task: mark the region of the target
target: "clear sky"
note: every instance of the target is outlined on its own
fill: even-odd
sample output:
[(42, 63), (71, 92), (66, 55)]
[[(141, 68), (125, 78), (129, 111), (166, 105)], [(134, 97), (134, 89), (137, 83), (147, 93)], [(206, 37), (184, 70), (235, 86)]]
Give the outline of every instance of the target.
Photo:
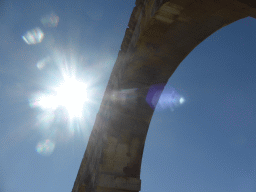
[[(135, 1), (129, 0), (124, 1), (116, 0), (109, 1), (97, 0), (90, 1), (82, 0), (77, 1), (63, 0), (59, 1), (19, 0), (5, 0), (0, 8), (0, 171), (0, 192), (42, 192), (71, 191), (103, 96), (107, 83), (118, 53)], [(255, 39), (256, 21), (249, 17), (231, 24), (213, 34), (194, 49), (183, 61), (168, 82), (152, 119), (146, 141), (141, 168), (142, 192), (206, 192), (256, 192), (256, 109), (255, 105), (256, 91)], [(86, 100), (77, 97), (65, 91), (69, 88), (75, 93), (77, 86), (69, 86), (70, 81), (80, 82), (79, 88), (85, 85), (87, 92), (80, 92)], [(78, 102), (83, 104), (84, 108), (74, 108)]]

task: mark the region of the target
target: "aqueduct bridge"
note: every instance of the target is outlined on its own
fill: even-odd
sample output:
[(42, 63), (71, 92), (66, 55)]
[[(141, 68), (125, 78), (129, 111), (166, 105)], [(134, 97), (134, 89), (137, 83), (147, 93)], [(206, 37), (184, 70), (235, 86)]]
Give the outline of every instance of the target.
[(160, 94), (152, 98), (155, 92), (161, 93), (165, 85), (178, 66), (193, 49), (205, 39), (213, 33), (223, 27), (240, 19), (250, 16), (256, 18), (256, 1), (246, 0), (136, 0), (136, 5), (133, 10), (118, 56), (109, 80), (93, 129), (74, 184), (72, 192), (137, 192), (141, 190), (140, 172), (144, 146), (148, 129), (154, 110), (151, 104), (158, 101)]

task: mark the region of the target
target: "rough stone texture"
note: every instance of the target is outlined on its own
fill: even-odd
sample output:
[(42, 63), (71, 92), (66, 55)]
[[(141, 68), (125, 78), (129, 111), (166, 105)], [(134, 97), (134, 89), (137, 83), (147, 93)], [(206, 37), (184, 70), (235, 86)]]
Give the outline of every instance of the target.
[[(89, 140), (72, 192), (136, 192), (140, 191), (141, 182), (140, 177), (140, 170), (144, 146), (149, 125), (154, 111), (146, 100), (149, 90), (152, 85), (160, 84), (165, 85), (178, 66), (187, 55), (199, 44), (206, 38), (219, 29), (231, 23), (248, 16), (256, 17), (256, 10), (252, 7), (256, 7), (247, 0), (175, 0), (136, 0), (136, 5), (132, 13), (119, 53), (110, 78), (91, 134)], [(164, 86), (160, 86), (159, 93), (163, 90)], [(158, 101), (160, 94), (154, 100)]]

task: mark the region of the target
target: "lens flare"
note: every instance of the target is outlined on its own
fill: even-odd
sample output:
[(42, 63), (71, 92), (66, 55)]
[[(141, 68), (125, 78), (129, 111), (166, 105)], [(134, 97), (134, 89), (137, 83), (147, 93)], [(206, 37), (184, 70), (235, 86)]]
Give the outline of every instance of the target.
[(29, 31), (23, 36), (22, 37), (23, 39), (28, 45), (33, 44), (41, 43), (44, 37), (44, 34), (40, 28), (36, 28), (34, 29)]
[(49, 64), (50, 58), (51, 57), (47, 57), (43, 59), (38, 61), (37, 63), (37, 67), (40, 71), (41, 70), (45, 67), (48, 62)]
[(118, 91), (113, 91), (113, 92), (110, 97), (111, 100), (119, 103), (124, 106), (130, 107), (131, 106), (135, 104), (136, 104), (138, 95), (137, 94), (138, 88), (135, 88), (131, 89), (125, 89)]
[[(185, 101), (185, 99), (172, 87), (163, 87), (166, 85), (162, 84), (159, 84), (151, 86), (148, 92), (146, 100), (149, 105), (151, 106), (151, 108), (158, 110), (162, 110), (168, 108), (169, 108), (173, 111), (174, 111), (174, 107), (177, 107), (180, 103), (180, 105), (184, 103)], [(163, 93), (162, 91), (163, 89)]]
[(57, 26), (59, 21), (59, 17), (56, 15), (52, 13), (52, 14), (47, 15), (45, 16), (41, 19), (41, 23), (46, 27), (46, 26), (49, 27), (55, 27)]
[(48, 139), (45, 140), (40, 142), (39, 142), (37, 146), (36, 147), (36, 151), (40, 154), (44, 156), (48, 156), (52, 154), (54, 150), (55, 146), (55, 144), (51, 141)]
[(38, 103), (37, 105), (41, 107), (43, 109), (50, 109), (55, 110), (59, 105), (59, 103), (57, 102), (59, 102), (57, 97), (53, 95), (45, 95), (47, 96), (43, 96), (39, 98), (38, 97), (37, 103)]
[[(52, 47), (52, 55), (43, 58), (37, 62), (36, 67), (40, 70), (42, 70), (40, 74), (47, 72), (47, 79), (43, 80), (46, 82), (41, 82), (39, 87), (35, 87), (36, 90), (29, 99), (29, 107), (34, 108), (34, 112), (38, 112), (37, 118), (37, 122), (35, 126), (44, 135), (43, 137), (48, 139), (40, 142), (36, 147), (37, 153), (44, 155), (52, 154), (55, 146), (55, 142), (67, 142), (70, 138), (74, 137), (76, 133), (83, 138), (89, 134), (87, 128), (89, 128), (89, 124), (93, 125), (94, 121), (94, 117), (91, 116), (91, 111), (94, 107), (91, 104), (98, 104), (94, 101), (98, 98), (98, 91), (97, 87), (93, 86), (95, 83), (95, 76), (90, 70), (83, 71), (83, 69), (76, 60), (75, 53), (71, 51), (69, 60), (69, 54), (65, 51), (60, 50), (56, 47)], [(83, 73), (79, 71), (82, 68)], [(85, 108), (85, 103), (88, 108)], [(31, 34), (27, 34), (28, 37)], [(122, 97), (122, 99), (128, 99)]]

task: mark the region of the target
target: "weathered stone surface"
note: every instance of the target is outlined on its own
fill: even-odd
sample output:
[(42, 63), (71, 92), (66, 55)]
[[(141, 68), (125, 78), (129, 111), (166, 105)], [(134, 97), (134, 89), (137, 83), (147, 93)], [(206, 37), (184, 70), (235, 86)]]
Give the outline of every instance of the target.
[[(148, 92), (151, 86), (158, 84), (165, 85), (168, 80), (185, 57), (199, 44), (206, 38), (219, 29), (231, 23), (248, 16), (256, 17), (256, 11), (253, 4), (246, 0), (223, 0), (219, 1), (213, 0), (136, 0), (136, 5), (132, 13), (121, 47), (104, 95), (99, 112), (97, 115), (93, 129), (72, 191), (75, 192), (115, 192), (140, 191), (141, 180), (140, 179), (140, 170), (144, 146), (148, 129), (154, 110), (147, 101)], [(158, 95), (154, 98), (157, 102), (164, 86), (159, 86)]]
[(125, 190), (135, 191), (139, 191), (140, 189), (141, 182), (140, 179), (136, 178), (128, 177), (122, 177), (111, 175), (101, 174), (99, 178), (99, 181), (98, 186), (104, 188), (114, 189)]

